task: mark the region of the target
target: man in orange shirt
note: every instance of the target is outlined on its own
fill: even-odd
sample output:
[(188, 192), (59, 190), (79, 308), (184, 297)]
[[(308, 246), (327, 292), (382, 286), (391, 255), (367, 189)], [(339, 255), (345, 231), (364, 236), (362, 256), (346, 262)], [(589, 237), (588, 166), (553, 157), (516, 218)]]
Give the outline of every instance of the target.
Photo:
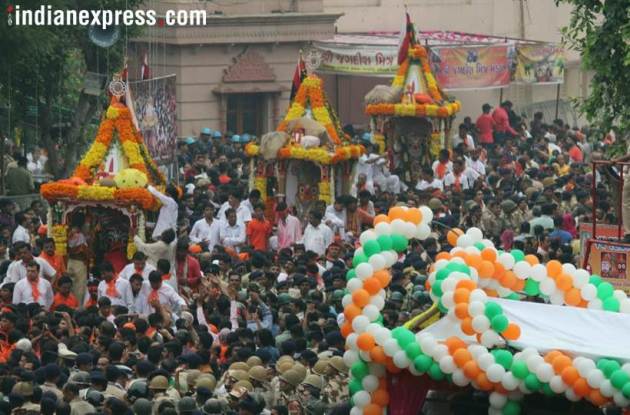
[(39, 256), (41, 258), (47, 261), (55, 270), (57, 276), (61, 276), (62, 274), (66, 272), (66, 265), (63, 256), (55, 254), (55, 243), (54, 239), (50, 238), (46, 238), (43, 243), (43, 248)]
[(272, 233), (272, 224), (264, 217), (264, 206), (261, 204), (257, 204), (254, 208), (254, 213), (253, 218), (247, 225), (247, 238), (254, 249), (260, 251), (266, 251), (268, 248), (268, 240)]
[(78, 301), (72, 292), (72, 280), (68, 275), (64, 275), (59, 278), (57, 286), (59, 291), (54, 295), (53, 302), (51, 307), (51, 311), (55, 311), (59, 306), (65, 306), (74, 310), (79, 307)]

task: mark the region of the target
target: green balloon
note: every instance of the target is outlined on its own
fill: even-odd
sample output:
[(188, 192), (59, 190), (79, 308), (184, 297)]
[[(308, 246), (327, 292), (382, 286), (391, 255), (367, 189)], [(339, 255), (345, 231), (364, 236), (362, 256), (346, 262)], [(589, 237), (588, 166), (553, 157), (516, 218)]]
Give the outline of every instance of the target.
[(351, 368), (351, 372), (354, 378), (361, 380), (367, 375), (369, 374), (369, 369), (368, 365), (364, 362), (360, 360), (353, 364)]
[(508, 401), (504, 407), (502, 409), (502, 415), (519, 415), (521, 412), (521, 408), (518, 402), (512, 401)]
[(479, 250), (481, 251), (486, 248), (485, 247), (485, 246), (482, 242), (478, 242), (473, 245)]
[(440, 297), (443, 295), (443, 291), (441, 287), (442, 283), (442, 280), (436, 280), (436, 281), (431, 288), (432, 293), (438, 297)]
[(516, 378), (520, 379), (524, 379), (529, 375), (529, 371), (525, 362), (521, 361), (514, 361), (511, 368), (512, 373)]
[(501, 349), (500, 349), (493, 353), (496, 363), (500, 364), (502, 366), (507, 370), (509, 370), (512, 365), (513, 360), (513, 356), (512, 355), (509, 351)]
[(601, 282), (597, 287), (597, 297), (603, 301), (609, 297), (613, 295), (614, 288), (611, 283), (605, 282)]
[(401, 348), (405, 349), (409, 344), (414, 343), (415, 343), (415, 337), (414, 333), (407, 329), (403, 327), (400, 327), (402, 330), (399, 331), (397, 337), (395, 337), (399, 344)]
[(630, 375), (627, 374), (624, 370), (620, 369), (616, 371), (615, 371), (610, 378), (610, 380), (612, 384), (616, 389), (621, 390), (622, 390), (625, 385), (630, 381)]
[(602, 358), (596, 362), (596, 367), (603, 372), (604, 370), (604, 366), (605, 368), (609, 361), (609, 360), (610, 359)]
[(440, 312), (445, 314), (448, 313), (448, 309), (443, 303), (441, 299), (438, 302), (438, 308)]
[(379, 244), (376, 240), (369, 240), (363, 245), (363, 249), (366, 255), (369, 257), (373, 255), (377, 254), (381, 252), (381, 248)]
[(527, 279), (525, 285), (524, 289), (525, 293), (529, 296), (535, 296), (539, 295), (540, 292), (539, 287), (540, 283), (530, 278), (531, 279)]
[(501, 333), (506, 330), (509, 324), (509, 322), (506, 316), (502, 314), (498, 314), (491, 319), (491, 325), (492, 329), (496, 331), (497, 333)]
[(602, 370), (605, 376), (610, 379), (613, 373), (614, 373), (619, 370), (621, 366), (620, 365), (617, 361), (613, 360), (608, 360)]
[(513, 257), (516, 263), (517, 262), (522, 261), (525, 259), (525, 255), (523, 251), (518, 249), (514, 249), (510, 251), (510, 253)]
[(433, 362), (433, 361), (430, 357), (425, 354), (419, 354), (414, 360), (413, 358), (413, 363), (415, 367), (418, 372), (423, 373), (427, 372), (430, 368)]
[(629, 382), (625, 384), (622, 389), (622, 393), (626, 398), (630, 398), (630, 382)]
[(346, 280), (349, 281), (354, 278), (356, 278), (356, 271), (354, 269), (350, 269), (346, 274)]
[(353, 266), (353, 267), (357, 267), (360, 264), (366, 262), (368, 262), (368, 257), (363, 253), (364, 254), (355, 255), (352, 262)]
[(384, 320), (382, 314), (379, 314), (377, 318), (377, 319), (373, 322), (382, 326), (384, 325)]
[(440, 281), (446, 279), (449, 275), (451, 271), (448, 267), (445, 267), (441, 269), (436, 273), (436, 281)]
[(353, 395), (358, 392), (362, 390), (363, 390), (362, 384), (360, 380), (356, 379), (352, 379), (348, 384), (350, 395)]
[(541, 383), (538, 379), (535, 374), (531, 373), (529, 373), (525, 378), (524, 382), (526, 387), (530, 390), (532, 391), (536, 391), (541, 387)]
[(589, 283), (593, 284), (593, 285), (597, 286), (603, 282), (602, 278), (598, 275), (595, 274), (591, 275), (589, 279)]
[(391, 235), (392, 242), (392, 246), (395, 251), (399, 253), (403, 252), (407, 249), (408, 243), (408, 241), (406, 237), (402, 235), (394, 234), (395, 235)]
[(503, 312), (502, 307), (497, 303), (492, 301), (488, 301), (485, 306), (485, 310), (484, 312), (487, 318), (491, 320), (496, 316), (502, 314)]
[(404, 349), (408, 357), (411, 361), (415, 361), (415, 358), (419, 356), (422, 352), (420, 346), (417, 342), (414, 341), (410, 343)]
[(512, 292), (514, 293), (510, 293), (508, 296), (504, 297), (504, 298), (517, 301), (520, 301), (521, 297), (520, 298), (519, 294)]
[(470, 268), (465, 264), (455, 262), (448, 264), (445, 268), (449, 269), (452, 272), (462, 272), (468, 275), (470, 275)]
[(381, 251), (387, 251), (392, 249), (392, 240), (390, 236), (388, 235), (380, 235), (377, 239), (377, 241), (381, 249)]
[(439, 381), (444, 379), (445, 375), (441, 370), (438, 364), (434, 362), (433, 361), (428, 371), (429, 376), (433, 379)]
[(554, 392), (553, 391), (550, 387), (548, 383), (543, 383), (541, 389), (544, 394), (548, 396), (554, 396)]
[(620, 304), (618, 299), (612, 296), (607, 297), (603, 302), (603, 309), (607, 311), (618, 312), (619, 312), (620, 308)]

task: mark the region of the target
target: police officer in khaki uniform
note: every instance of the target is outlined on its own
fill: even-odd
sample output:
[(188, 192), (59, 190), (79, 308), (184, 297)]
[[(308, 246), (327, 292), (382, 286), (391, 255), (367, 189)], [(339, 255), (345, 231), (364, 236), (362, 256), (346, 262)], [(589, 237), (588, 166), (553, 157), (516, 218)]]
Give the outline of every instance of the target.
[(166, 392), (169, 387), (168, 379), (164, 376), (158, 375), (152, 378), (149, 384), (149, 389), (152, 395), (153, 407), (153, 413), (157, 415), (159, 406), (165, 401), (171, 401), (174, 405), (175, 403), (174, 401)]
[(271, 407), (273, 402), (273, 392), (271, 386), (269, 382), (267, 369), (262, 366), (254, 366), (248, 371), (249, 380), (252, 384), (254, 388), (252, 392), (258, 393), (264, 400), (266, 407)]
[(322, 392), (322, 400), (327, 403), (331, 404), (342, 401), (349, 400), (348, 383), (347, 377), (348, 369), (343, 361), (343, 358), (339, 356), (333, 356), (328, 363), (329, 376)]
[(298, 399), (304, 411), (304, 415), (325, 415), (328, 408), (328, 405), (323, 402), (320, 397), (321, 391), (324, 385), (323, 384), (322, 377), (317, 375), (308, 375), (301, 384), (297, 388)]
[(298, 399), (296, 388), (297, 388), (303, 379), (300, 373), (292, 369), (290, 369), (281, 374), (279, 378), (279, 392), (274, 395), (274, 401), (272, 406), (282, 405), (287, 406), (290, 402)]

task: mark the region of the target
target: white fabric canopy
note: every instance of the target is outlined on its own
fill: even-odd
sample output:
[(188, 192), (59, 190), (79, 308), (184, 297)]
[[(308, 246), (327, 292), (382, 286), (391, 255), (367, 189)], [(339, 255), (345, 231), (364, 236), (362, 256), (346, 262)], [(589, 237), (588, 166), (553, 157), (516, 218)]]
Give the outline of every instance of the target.
[[(521, 337), (510, 345), (521, 350), (527, 347), (532, 347), (543, 353), (553, 350), (560, 350), (576, 356), (583, 356), (596, 359), (604, 357), (630, 361), (630, 315), (626, 314), (564, 306), (560, 306), (500, 299), (491, 299), (502, 306), (504, 312), (509, 321), (518, 324), (521, 329)], [(465, 335), (458, 324), (445, 317), (423, 331), (432, 333), (439, 341), (452, 336), (460, 337), (470, 343), (477, 342), (474, 337)]]

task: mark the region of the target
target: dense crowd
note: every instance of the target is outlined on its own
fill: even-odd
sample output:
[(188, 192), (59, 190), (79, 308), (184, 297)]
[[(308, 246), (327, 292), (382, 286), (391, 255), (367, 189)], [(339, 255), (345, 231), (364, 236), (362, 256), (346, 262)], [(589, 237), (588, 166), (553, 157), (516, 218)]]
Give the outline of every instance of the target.
[[(435, 212), (431, 236), (423, 242), (413, 240), (395, 264), (383, 314), (386, 327), (397, 326), (430, 306), (431, 300), (423, 285), (429, 268), (441, 250), (449, 248), (445, 233), (452, 228), (477, 226), (502, 249), (517, 248), (544, 261), (575, 262), (579, 252), (577, 226), (591, 216), (591, 182), (598, 180), (598, 218), (603, 222), (616, 223), (615, 203), (602, 176), (592, 173), (586, 163), (597, 153), (585, 130), (574, 129), (561, 120), (546, 122), (538, 112), (530, 123), (515, 114), (509, 101), (494, 110), (487, 103), (475, 123), (467, 117), (452, 137), (452, 150), (443, 150), (432, 166), (425, 166), (415, 183), (403, 183), (398, 160), (378, 153), (368, 134), (354, 134), (367, 150), (357, 164), (352, 194), (338, 196), (330, 206), (317, 202), (300, 215), (278, 194), (269, 195), (272, 203), (265, 204), (259, 191), (248, 189), (249, 170), (242, 145), (254, 137), (225, 134), (205, 128), (199, 137), (183, 140), (177, 145), (182, 187), (169, 186), (164, 193), (149, 188), (163, 203), (146, 241), (135, 238), (138, 251), (122, 270), (105, 260), (93, 263), (94, 250), (79, 224), (69, 231), (67, 259), (56, 254), (54, 240), (46, 236), (46, 210), (39, 200), (20, 212), (10, 200), (0, 202), (0, 279), (0, 413), (77, 414), (308, 414), (349, 413), (347, 370), (343, 360), (344, 340), (339, 330), (346, 277), (361, 232), (371, 227), (373, 218), (393, 206), (428, 206)], [(8, 169), (26, 168), (27, 159), (21, 159)]]

